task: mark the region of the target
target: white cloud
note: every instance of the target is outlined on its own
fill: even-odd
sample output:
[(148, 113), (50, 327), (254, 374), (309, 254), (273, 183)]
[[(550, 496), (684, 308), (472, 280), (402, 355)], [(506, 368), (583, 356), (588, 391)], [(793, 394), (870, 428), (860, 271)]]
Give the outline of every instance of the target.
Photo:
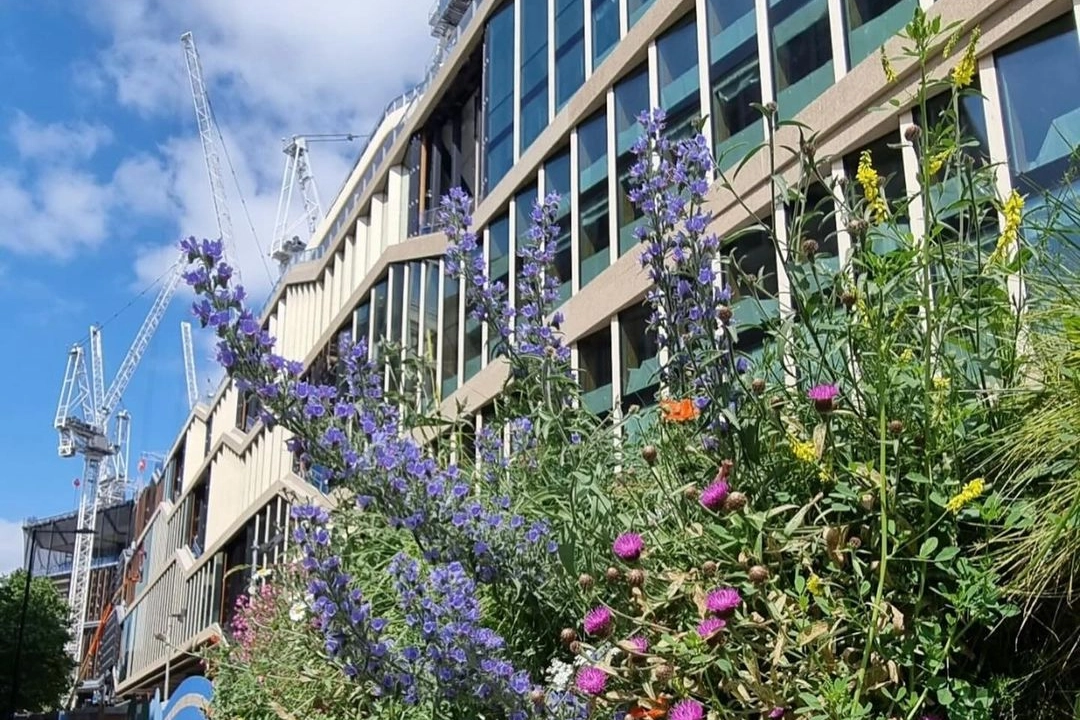
[(22, 567), (24, 559), (24, 541), (21, 522), (0, 518), (0, 576), (6, 575)]
[(32, 178), (27, 174), (0, 168), (0, 247), (24, 254), (39, 254), (62, 258), (70, 258), (83, 250), (96, 248), (107, 236), (109, 213), (114, 201), (112, 190), (108, 183), (103, 184), (88, 173), (72, 169), (46, 168)]
[(92, 124), (84, 122), (40, 124), (21, 111), (17, 111), (15, 119), (10, 128), (10, 135), (21, 158), (35, 160), (50, 164), (71, 165), (90, 159), (102, 147), (112, 142), (113, 134), (109, 128), (100, 124)]

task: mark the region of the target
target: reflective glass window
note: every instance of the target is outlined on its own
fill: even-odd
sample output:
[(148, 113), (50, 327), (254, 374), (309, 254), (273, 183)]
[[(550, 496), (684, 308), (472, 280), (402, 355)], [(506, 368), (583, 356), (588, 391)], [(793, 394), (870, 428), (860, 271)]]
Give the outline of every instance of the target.
[(764, 139), (764, 121), (759, 111), (752, 106), (761, 103), (761, 76), (758, 55), (758, 43), (754, 0), (708, 0), (706, 7), (709, 39), (710, 115), (715, 154), (721, 167), (725, 169), (738, 163), (746, 153)]
[(770, 0), (769, 16), (773, 55), (773, 70), (779, 116), (789, 120), (831, 86), (834, 79), (834, 72), (827, 0)]
[(553, 0), (555, 4), (555, 88), (556, 112), (562, 107), (585, 80), (584, 23), (584, 0)]
[(387, 279), (385, 278), (373, 287), (372, 300), (372, 341), (371, 358), (376, 359), (379, 355), (379, 344), (386, 338), (387, 320), (388, 313), (387, 311), (388, 289)]
[(545, 194), (557, 193), (560, 198), (558, 212), (556, 216), (557, 234), (556, 238), (554, 268), (560, 282), (559, 299), (566, 300), (571, 295), (572, 263), (571, 238), (571, 167), (569, 150), (551, 159), (545, 166)]
[(488, 23), (485, 33), (484, 104), (484, 159), (483, 188), (485, 195), (505, 175), (514, 162), (513, 132), (514, 118), (514, 5), (510, 3), (492, 16)]
[(518, 0), (521, 4), (521, 25), (520, 29), (521, 71), (520, 83), (521, 87), (520, 112), (521, 132), (520, 136), (521, 150), (527, 149), (548, 123), (548, 11), (547, 0)]
[(654, 403), (660, 380), (660, 369), (658, 357), (658, 347), (654, 333), (648, 328), (649, 306), (642, 304), (620, 312), (618, 316), (620, 333), (622, 403), (624, 413), (632, 405), (646, 406)]
[(578, 154), (579, 176), (578, 190), (579, 204), (579, 273), (581, 288), (609, 265), (609, 247), (610, 243), (608, 189), (607, 116), (601, 112), (578, 128)]
[(435, 362), (439, 339), (438, 317), (440, 300), (440, 284), (441, 270), (439, 261), (435, 259), (425, 260), (425, 279), (422, 339), (422, 356), (425, 361), (423, 396), (426, 405), (433, 401), (435, 396)]
[(654, 0), (626, 0), (627, 4), (628, 20), (628, 27), (632, 27), (644, 14), (652, 4)]
[(732, 294), (733, 322), (739, 329), (738, 348), (747, 350), (761, 346), (764, 339), (764, 326), (768, 320), (779, 316), (778, 283), (775, 247), (768, 233), (761, 230), (739, 236), (735, 242), (724, 249), (726, 280)]
[(649, 109), (650, 101), (647, 69), (642, 67), (614, 86), (615, 106), (616, 160), (617, 183), (616, 190), (617, 206), (616, 210), (619, 230), (619, 255), (624, 254), (638, 243), (633, 231), (641, 221), (641, 214), (628, 197), (631, 187), (630, 171), (636, 160), (632, 147), (643, 131), (638, 119), (639, 114)]
[(443, 282), (442, 307), (443, 305), (441, 376), (442, 396), (446, 397), (458, 387), (458, 357), (460, 316), (459, 312), (460, 282), (445, 276)]
[(406, 332), (404, 340), (404, 344), (410, 353), (418, 352), (418, 347), (420, 328), (420, 310), (422, 290), (421, 277), (421, 262), (415, 261), (409, 264), (409, 270), (406, 317)]
[[(529, 231), (532, 226), (531, 218), (533, 207), (537, 199), (537, 188), (532, 186), (518, 193), (515, 197), (515, 240), (518, 256), (520, 256), (521, 249), (529, 244)], [(514, 295), (515, 299), (515, 307), (520, 307), (520, 294), (516, 286), (517, 281), (515, 277)], [(520, 262), (516, 267), (520, 269)]]
[(694, 124), (701, 116), (700, 89), (698, 66), (698, 50), (696, 25), (694, 12), (690, 16), (657, 40), (658, 77), (660, 106), (665, 110), (667, 117), (667, 134), (672, 137), (684, 137), (694, 133)]
[(845, 0), (845, 16), (847, 32), (849, 67), (854, 67), (865, 58), (879, 51), (881, 46), (903, 28), (912, 18), (919, 0)]
[(370, 332), (371, 312), (371, 307), (369, 302), (365, 301), (358, 306), (354, 312), (353, 335), (357, 342), (363, 341), (370, 349), (369, 336)]
[[(487, 236), (488, 248), (488, 275), (493, 288), (496, 282), (501, 284), (505, 293), (510, 276), (510, 237), (509, 216), (504, 214), (493, 220), (489, 228)], [(489, 337), (489, 358), (493, 358), (496, 354), (500, 344), (501, 338), (495, 337)], [(502, 297), (508, 297), (503, 293)]]
[(906, 190), (902, 157), (898, 144), (898, 133), (891, 133), (845, 156), (843, 162), (846, 176), (852, 180), (848, 192), (858, 198), (862, 198), (862, 189), (855, 180), (862, 151), (869, 151), (872, 165), (883, 180), (883, 195), (889, 201), (890, 209), (896, 214), (894, 230), (888, 223), (872, 227), (867, 238), (876, 253), (883, 254), (902, 246), (902, 235), (910, 230), (906, 207)]
[(619, 40), (619, 0), (591, 0), (592, 46), (593, 68), (597, 68)]
[(405, 300), (405, 266), (401, 264), (396, 264), (391, 267), (391, 298), (389, 304), (389, 329), (387, 335), (388, 340), (395, 343), (400, 343), (402, 339), (402, 322)]
[(604, 415), (612, 409), (612, 352), (610, 327), (605, 325), (602, 329), (578, 341), (578, 375), (583, 394), (582, 399), (584, 406), (595, 414)]

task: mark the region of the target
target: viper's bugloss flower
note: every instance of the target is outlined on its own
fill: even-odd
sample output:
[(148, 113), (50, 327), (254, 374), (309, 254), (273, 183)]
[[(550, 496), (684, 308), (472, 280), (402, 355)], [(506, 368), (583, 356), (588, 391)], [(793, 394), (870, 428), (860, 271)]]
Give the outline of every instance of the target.
[(644, 547), (643, 540), (640, 534), (634, 533), (623, 533), (617, 537), (613, 544), (613, 551), (616, 556), (625, 561), (629, 562), (636, 561), (640, 556)]

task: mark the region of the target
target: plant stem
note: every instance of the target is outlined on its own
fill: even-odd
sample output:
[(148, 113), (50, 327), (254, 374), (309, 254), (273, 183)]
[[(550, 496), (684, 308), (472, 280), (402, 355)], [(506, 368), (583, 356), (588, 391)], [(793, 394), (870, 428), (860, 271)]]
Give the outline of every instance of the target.
[(852, 709), (857, 712), (872, 649), (876, 641), (888, 561), (888, 486), (886, 473), (887, 453), (887, 419), (885, 403), (881, 402), (879, 408), (879, 482), (880, 552), (877, 584), (870, 619), (870, 627), (858, 674)]

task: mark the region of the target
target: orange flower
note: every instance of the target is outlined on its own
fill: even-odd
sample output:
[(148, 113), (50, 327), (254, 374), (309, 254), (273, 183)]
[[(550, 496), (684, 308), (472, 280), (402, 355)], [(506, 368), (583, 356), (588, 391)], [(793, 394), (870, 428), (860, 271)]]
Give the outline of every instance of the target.
[(633, 720), (658, 720), (666, 716), (668, 708), (668, 702), (666, 697), (661, 696), (654, 701), (644, 700), (630, 711), (627, 716)]
[(669, 422), (685, 422), (697, 419), (701, 413), (690, 399), (682, 399), (680, 400), (662, 400), (660, 404), (663, 420)]

